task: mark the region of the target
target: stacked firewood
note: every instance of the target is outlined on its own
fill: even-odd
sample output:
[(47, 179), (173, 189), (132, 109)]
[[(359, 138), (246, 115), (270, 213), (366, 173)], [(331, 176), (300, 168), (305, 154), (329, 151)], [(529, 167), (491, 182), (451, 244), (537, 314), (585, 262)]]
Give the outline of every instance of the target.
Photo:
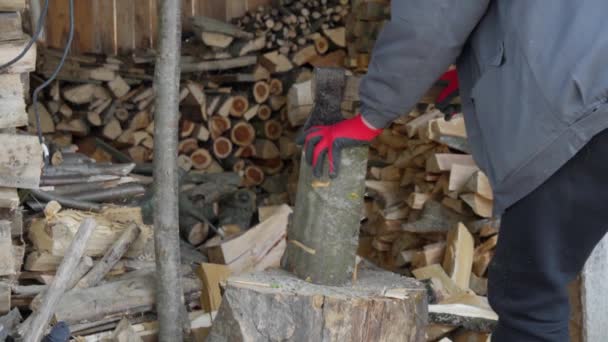
[[(364, 210), (359, 253), (382, 267), (400, 273), (413, 276), (428, 283), (431, 295), (431, 321), (441, 321), (441, 310), (452, 304), (465, 304), (484, 311), (485, 317), (483, 321), (456, 321), (430, 326), (428, 339), (433, 341), (447, 335), (461, 325), (487, 332), (496, 318), (487, 303), (487, 270), (497, 244), (499, 221), (492, 218), (493, 196), (487, 177), (478, 167), (469, 153), (466, 138), (466, 132), (462, 115), (457, 115), (449, 121), (445, 120), (443, 114), (432, 107), (422, 108), (400, 119), (385, 130), (372, 145), (367, 183), (368, 196)], [(463, 320), (470, 314), (466, 309), (459, 313)]]
[(361, 71), (366, 71), (369, 63), (372, 50), (378, 35), (385, 23), (390, 17), (390, 0), (354, 0), (351, 14), (349, 16), (346, 24), (348, 49), (347, 65), (351, 68)]

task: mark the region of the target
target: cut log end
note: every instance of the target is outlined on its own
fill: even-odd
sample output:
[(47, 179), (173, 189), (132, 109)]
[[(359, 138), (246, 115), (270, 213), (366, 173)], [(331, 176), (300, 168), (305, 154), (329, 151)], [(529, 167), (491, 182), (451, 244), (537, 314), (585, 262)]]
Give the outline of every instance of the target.
[(212, 163), (213, 159), (211, 155), (208, 150), (200, 148), (196, 150), (190, 155), (190, 158), (192, 162), (192, 166), (196, 169), (200, 170), (208, 168)]
[(248, 146), (252, 144), (255, 138), (255, 131), (253, 127), (248, 123), (243, 121), (238, 123), (232, 128), (231, 135), (231, 139), (233, 143), (239, 146)]
[(257, 103), (264, 103), (269, 98), (271, 91), (269, 84), (264, 81), (260, 81), (254, 84), (253, 91), (254, 98)]
[(271, 118), (272, 114), (272, 109), (267, 105), (261, 105), (258, 110), (257, 115), (257, 117), (261, 120), (267, 120)]
[(274, 78), (275, 79), (271, 79), (269, 84), (270, 88), (270, 94), (273, 95), (282, 95), (283, 93), (283, 84), (281, 80)]
[(242, 117), (249, 107), (249, 102), (246, 97), (238, 95), (239, 96), (234, 96), (232, 101), (232, 105), (230, 109), (230, 115), (231, 115), (238, 118)]
[(218, 137), (214, 142), (213, 147), (213, 151), (215, 156), (220, 159), (224, 159), (228, 157), (229, 157), (232, 152), (233, 146), (232, 142), (228, 139), (224, 137)]
[(251, 165), (245, 168), (244, 175), (245, 183), (249, 186), (256, 186), (261, 185), (264, 181), (265, 177), (264, 173), (260, 167)]

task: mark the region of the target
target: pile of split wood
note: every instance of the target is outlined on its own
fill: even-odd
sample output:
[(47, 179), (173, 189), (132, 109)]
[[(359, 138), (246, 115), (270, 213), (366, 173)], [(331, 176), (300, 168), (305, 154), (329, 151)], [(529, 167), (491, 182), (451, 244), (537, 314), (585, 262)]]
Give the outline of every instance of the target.
[(347, 37), (347, 66), (358, 71), (363, 71), (367, 70), (373, 48), (378, 35), (385, 23), (390, 17), (390, 0), (354, 0), (353, 5), (352, 12), (346, 23)]
[[(387, 269), (427, 281), (431, 290), (431, 319), (442, 325), (433, 325), (429, 331), (431, 340), (444, 336), (461, 325), (474, 330), (488, 332), (496, 317), (487, 304), (487, 268), (492, 258), (497, 241), (499, 221), (492, 219), (493, 195), (487, 177), (479, 169), (469, 154), (464, 123), (462, 115), (457, 115), (449, 121), (445, 120), (443, 114), (431, 107), (425, 110), (415, 111), (397, 121), (384, 131), (372, 145), (367, 184), (368, 197), (365, 207), (359, 253)], [(478, 311), (485, 315), (485, 320), (473, 323), (467, 320)], [(450, 321), (441, 315), (442, 310), (456, 310)]]

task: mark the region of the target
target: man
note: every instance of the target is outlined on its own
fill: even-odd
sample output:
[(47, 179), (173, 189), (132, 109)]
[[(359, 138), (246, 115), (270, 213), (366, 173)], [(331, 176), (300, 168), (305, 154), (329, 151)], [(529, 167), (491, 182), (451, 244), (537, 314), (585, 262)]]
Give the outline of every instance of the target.
[(335, 176), (341, 148), (369, 142), (396, 117), (408, 111), (451, 63), (457, 62), (461, 96), (468, 135), (475, 160), (488, 176), (494, 189), (496, 215), (502, 215), (502, 227), (495, 257), (489, 271), (489, 301), (500, 318), (492, 341), (568, 341), (568, 323), (569, 309), (566, 286), (578, 273), (594, 247), (604, 235), (608, 218), (608, 132), (608, 52), (608, 1), (600, 0), (466, 0), (432, 0), (418, 1), (392, 0), (392, 18), (378, 38), (369, 69), (361, 85), (361, 115), (332, 126), (316, 127), (305, 132), (305, 152), (309, 161), (319, 170), (327, 155), (331, 174)]

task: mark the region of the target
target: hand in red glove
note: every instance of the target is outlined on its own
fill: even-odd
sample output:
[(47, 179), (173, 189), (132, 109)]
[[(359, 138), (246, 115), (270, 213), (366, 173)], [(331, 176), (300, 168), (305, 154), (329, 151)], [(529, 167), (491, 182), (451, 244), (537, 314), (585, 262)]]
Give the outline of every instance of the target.
[(441, 76), (440, 81), (447, 83), (446, 87), (441, 92), (436, 99), (435, 103), (435, 107), (444, 113), (446, 120), (448, 120), (453, 116), (453, 112), (449, 107), (452, 100), (459, 95), (459, 82), (456, 68), (448, 71)]
[(382, 129), (375, 129), (365, 122), (359, 113), (356, 117), (342, 121), (333, 125), (325, 126), (314, 126), (305, 131), (303, 137), (298, 140), (300, 144), (304, 139), (304, 149), (307, 163), (313, 167), (313, 175), (316, 177), (321, 177), (323, 172), (323, 161), (326, 154), (329, 164), (329, 176), (334, 179), (337, 175), (340, 162), (341, 150), (346, 147), (353, 147), (367, 144), (382, 132)]

